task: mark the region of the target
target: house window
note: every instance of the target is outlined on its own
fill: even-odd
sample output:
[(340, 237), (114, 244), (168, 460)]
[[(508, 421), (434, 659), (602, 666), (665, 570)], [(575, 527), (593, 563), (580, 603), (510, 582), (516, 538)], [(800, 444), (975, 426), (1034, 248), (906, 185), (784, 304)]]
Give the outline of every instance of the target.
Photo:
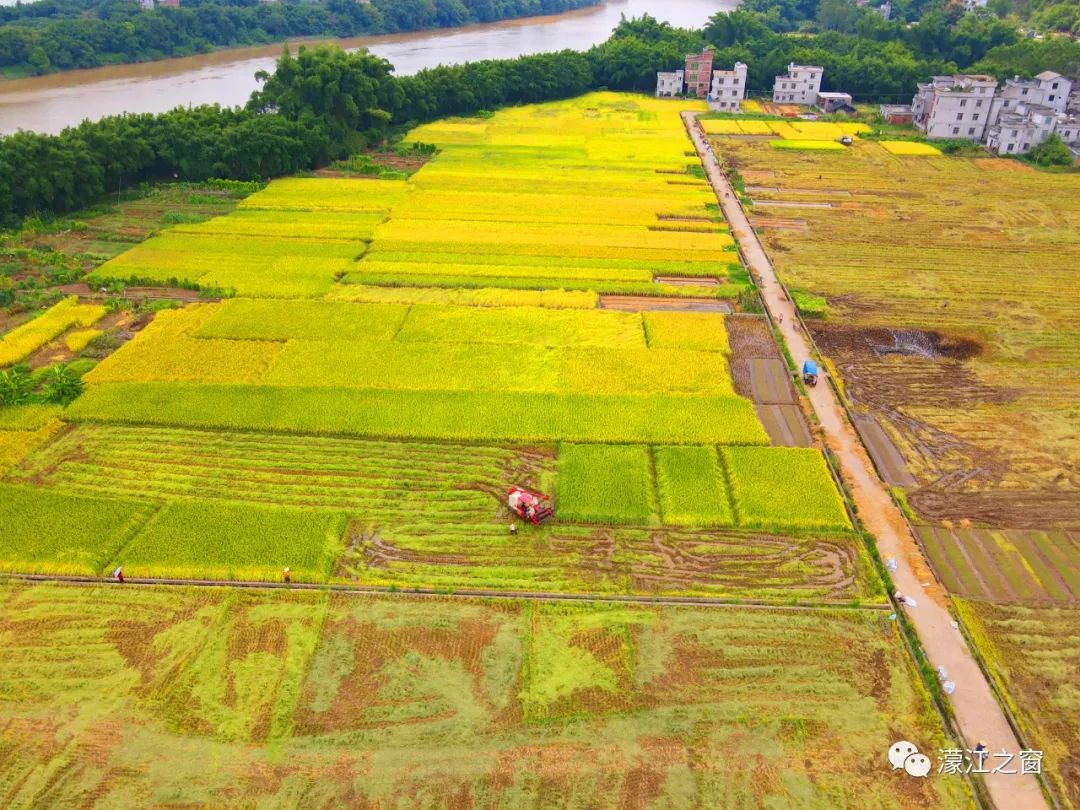
[(1018, 134), (1018, 130), (1014, 129), (1011, 132), (1012, 137), (1016, 138)]
[(972, 117), (973, 122), (974, 121), (976, 121), (979, 119), (979, 115), (978, 113), (974, 113)]
[(1022, 150), (1026, 152), (1029, 148), (1029, 144), (1028, 143), (1024, 143), (1022, 146)]
[(1014, 149), (1014, 144), (1010, 142), (1007, 146), (1007, 150), (1005, 151), (1012, 152)]
[(973, 128), (975, 127), (969, 128), (968, 133), (969, 136), (973, 136), (975, 133), (975, 128)]
[(731, 94), (734, 97), (738, 95), (737, 91), (732, 89)]
[(966, 106), (966, 99), (961, 99), (959, 103), (959, 106), (962, 107)]
[(983, 102), (980, 98), (980, 100), (977, 100), (975, 106), (980, 109), (983, 103)]
[(1048, 101), (1052, 102), (1055, 100), (1055, 96), (1052, 94), (1048, 97)]
[(1054, 89), (1054, 90), (1058, 89), (1059, 85), (1056, 81), (1052, 85), (1052, 89)]
[(952, 134), (957, 135), (959, 134), (959, 127), (953, 127)]
[(1028, 88), (1024, 88), (1022, 91), (1022, 95), (1027, 95), (1028, 93)]
[(958, 121), (962, 121), (963, 119), (963, 115), (962, 113), (958, 113), (956, 119)]
[(722, 78), (718, 78), (717, 83), (719, 85), (723, 85), (725, 82), (726, 81)]

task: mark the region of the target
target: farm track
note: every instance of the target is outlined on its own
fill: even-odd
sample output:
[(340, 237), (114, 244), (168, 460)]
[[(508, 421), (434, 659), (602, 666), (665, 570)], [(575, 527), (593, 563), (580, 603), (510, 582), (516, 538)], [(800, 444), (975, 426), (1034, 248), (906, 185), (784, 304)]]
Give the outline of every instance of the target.
[[(853, 427), (846, 422), (844, 409), (831, 386), (823, 385), (809, 389), (809, 396), (822, 427), (827, 445), (836, 455), (863, 522), (875, 538), (882, 556), (895, 558), (898, 567), (891, 577), (901, 592), (921, 595), (917, 607), (902, 607), (915, 628), (932, 666), (942, 666), (958, 687), (950, 699), (965, 746), (971, 748), (981, 740), (992, 750), (1018, 751), (1022, 748), (989, 684), (960, 633), (953, 628), (946, 594), (935, 584), (926, 589), (921, 583), (935, 581), (926, 558), (873, 466)], [(762, 298), (771, 317), (783, 314), (790, 325), (783, 334), (794, 358), (812, 357), (810, 339), (801, 331), (797, 314), (720, 166), (715, 162), (694, 113), (683, 113), (684, 122), (751, 273), (760, 277)], [(1049, 807), (1037, 780), (1030, 776), (988, 774), (984, 779), (993, 804), (1003, 810)]]
[(763, 601), (691, 597), (607, 594), (606, 595), (544, 592), (457, 589), (443, 590), (424, 588), (402, 588), (340, 584), (292, 583), (237, 580), (211, 580), (126, 577), (123, 583), (104, 577), (39, 574), (0, 573), (0, 581), (23, 582), (45, 582), (94, 587), (105, 585), (120, 587), (137, 586), (199, 588), (235, 588), (265, 590), (300, 590), (362, 595), (393, 595), (450, 599), (519, 600), (536, 601), (635, 604), (657, 606), (686, 606), (720, 608), (732, 608), (792, 612), (813, 612), (825, 610), (866, 610), (876, 612), (892, 611), (890, 603), (835, 603), (823, 602), (792, 604), (776, 604)]
[(634, 312), (645, 311), (717, 312), (727, 314), (731, 314), (731, 306), (727, 302), (710, 299), (696, 298), (675, 298), (644, 296), (616, 295), (600, 295), (600, 308), (604, 309)]

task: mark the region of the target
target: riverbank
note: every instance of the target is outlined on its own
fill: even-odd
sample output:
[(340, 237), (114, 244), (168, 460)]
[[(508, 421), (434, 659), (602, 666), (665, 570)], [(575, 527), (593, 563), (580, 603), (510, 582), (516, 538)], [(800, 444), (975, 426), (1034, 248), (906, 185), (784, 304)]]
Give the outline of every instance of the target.
[[(257, 86), (254, 76), (258, 70), (272, 71), (283, 44), (219, 50), (195, 56), (66, 72), (38, 77), (0, 82), (0, 134), (9, 134), (21, 129), (55, 134), (67, 126), (125, 112), (156, 113), (177, 107), (216, 103), (229, 106), (245, 103)], [(334, 40), (325, 38), (293, 39), (291, 43), (335, 42), (348, 49), (366, 48), (392, 62), (396, 75), (409, 75), (428, 67), (487, 59), (502, 59), (569, 48), (583, 51), (605, 40), (624, 14), (628, 18), (648, 13), (677, 27), (700, 27), (716, 12), (734, 10), (739, 0), (672, 0), (659, 10), (648, 0), (610, 0), (595, 6), (553, 16), (524, 18), (461, 28)]]
[(0, 60), (5, 76), (16, 78), (206, 54), (216, 49), (279, 44), (291, 38), (338, 38), (426, 32), (459, 28), (469, 24), (491, 23), (571, 12), (600, 4), (605, 0), (506, 0), (493, 7), (487, 0), (458, 0), (450, 13), (420, 4), (401, 3), (396, 0), (372, 0), (335, 7), (322, 2), (278, 5), (272, 9), (260, 4), (212, 6), (184, 4), (180, 9), (151, 8), (147, 10), (131, 5), (109, 11), (96, 5), (83, 11), (63, 7), (50, 10), (27, 6), (4, 12), (0, 33), (18, 43), (15, 50), (3, 49)]

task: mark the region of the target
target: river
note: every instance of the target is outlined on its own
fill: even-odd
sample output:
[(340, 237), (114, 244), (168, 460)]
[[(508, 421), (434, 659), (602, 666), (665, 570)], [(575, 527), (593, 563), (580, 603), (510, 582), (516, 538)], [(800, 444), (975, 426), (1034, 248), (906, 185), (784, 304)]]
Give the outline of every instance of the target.
[[(236, 105), (245, 103), (257, 84), (253, 75), (259, 70), (271, 71), (283, 45), (279, 44), (226, 50), (196, 56), (75, 71), (0, 83), (0, 133), (9, 134), (19, 129), (55, 133), (78, 122), (124, 112), (161, 112), (175, 107), (213, 103)], [(349, 49), (365, 47), (394, 64), (398, 75), (406, 75), (427, 67), (490, 58), (507, 58), (568, 48), (585, 49), (606, 39), (623, 14), (632, 18), (646, 13), (680, 27), (700, 27), (714, 12), (735, 9), (739, 0), (613, 0), (598, 6), (549, 17), (535, 17), (452, 29), (332, 40)]]

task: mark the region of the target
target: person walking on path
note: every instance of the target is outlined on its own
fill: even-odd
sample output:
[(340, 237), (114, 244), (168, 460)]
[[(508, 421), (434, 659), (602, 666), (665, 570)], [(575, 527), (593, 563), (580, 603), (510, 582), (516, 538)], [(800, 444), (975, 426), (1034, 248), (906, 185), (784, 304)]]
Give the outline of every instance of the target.
[(122, 566), (118, 566), (113, 573), (112, 577), (119, 583), (123, 583), (124, 581), (123, 569)]
[(284, 567), (282, 570), (282, 576), (284, 584), (291, 584), (291, 572), (289, 567)]

